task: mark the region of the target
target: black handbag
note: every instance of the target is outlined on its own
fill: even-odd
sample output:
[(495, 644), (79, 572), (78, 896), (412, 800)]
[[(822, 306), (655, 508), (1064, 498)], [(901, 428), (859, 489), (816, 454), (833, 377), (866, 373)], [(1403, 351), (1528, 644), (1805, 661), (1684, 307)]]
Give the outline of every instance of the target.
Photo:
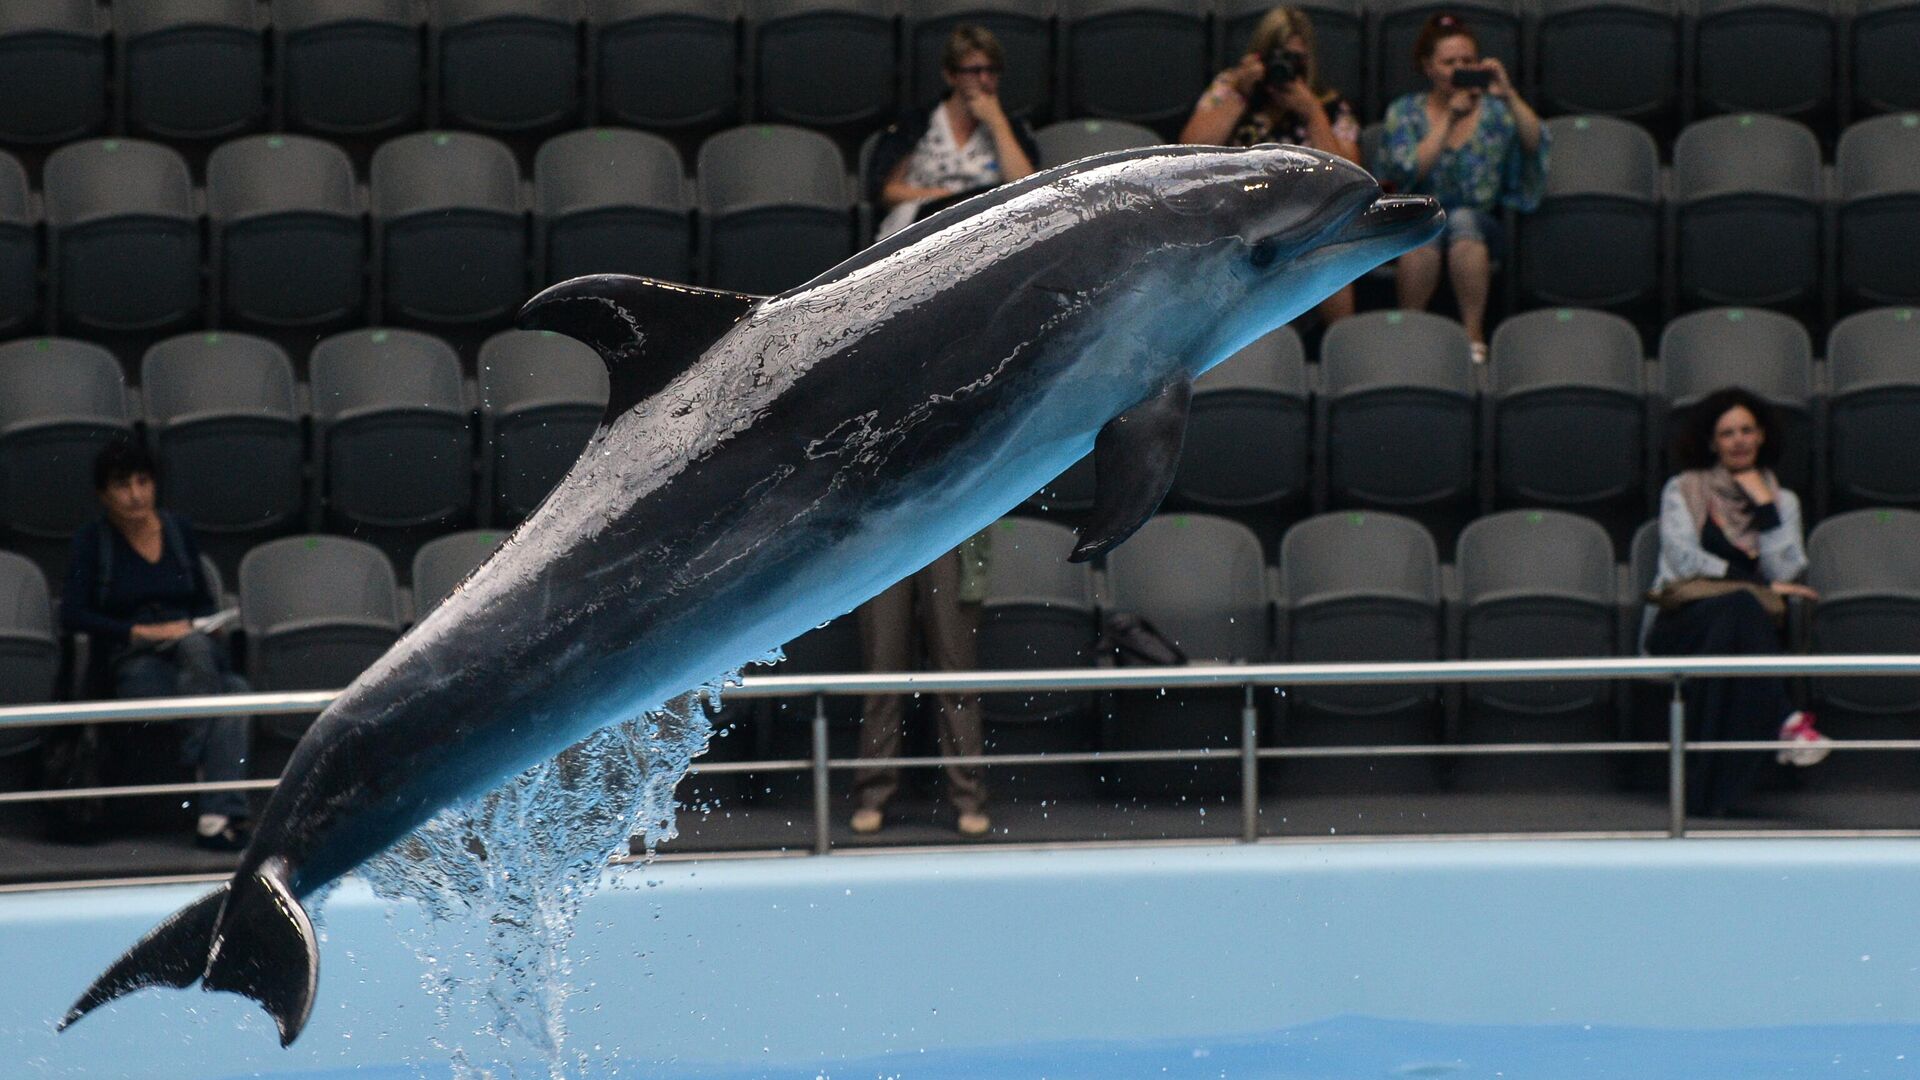
[(1096, 643), (1096, 654), (1107, 666), (1178, 666), (1188, 663), (1188, 657), (1178, 645), (1141, 616), (1128, 612), (1111, 612), (1104, 617), (1099, 638)]

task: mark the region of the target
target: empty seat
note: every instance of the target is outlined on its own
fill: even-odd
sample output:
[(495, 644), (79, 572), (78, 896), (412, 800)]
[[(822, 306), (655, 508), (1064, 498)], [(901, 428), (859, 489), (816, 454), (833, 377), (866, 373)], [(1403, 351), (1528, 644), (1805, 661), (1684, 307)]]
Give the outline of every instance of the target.
[(726, 122), (738, 116), (739, 8), (737, 0), (589, 0), (589, 29), (598, 83), (596, 97), (600, 121), (654, 128), (678, 128)]
[[(47, 583), (40, 569), (25, 557), (0, 550), (0, 707), (53, 701), (62, 655)], [(27, 750), (40, 743), (42, 729), (0, 726), (0, 758)]]
[(1553, 150), (1544, 197), (1535, 212), (1521, 216), (1517, 263), (1519, 290), (1527, 303), (1629, 309), (1656, 304), (1662, 295), (1660, 173), (1657, 148), (1650, 134), (1633, 124), (1611, 118), (1580, 116), (1548, 120)]
[(180, 155), (159, 143), (104, 138), (67, 145), (48, 157), (44, 171), (44, 195), (49, 245), (49, 307), (58, 329), (80, 333), (163, 332), (199, 322), (203, 304), (201, 284), (201, 230), (189, 170)]
[(1831, 386), (1828, 410), (1829, 490), (1836, 509), (1889, 505), (1920, 507), (1920, 448), (1912, 436), (1920, 427), (1920, 322), (1909, 308), (1885, 308), (1855, 314), (1839, 322), (1829, 335), (1826, 353)]
[(1850, 108), (1854, 117), (1880, 112), (1920, 109), (1920, 68), (1913, 63), (1913, 57), (1920, 54), (1920, 4), (1912, 0), (1857, 0), (1848, 23), (1847, 53), (1851, 77)]
[(1476, 397), (1468, 339), (1458, 323), (1426, 312), (1369, 312), (1338, 322), (1327, 331), (1321, 345), (1322, 392), (1318, 402), (1319, 458), (1325, 463), (1328, 503), (1333, 506), (1386, 508), (1422, 516), (1450, 538), (1475, 493)]
[[(1807, 583), (1821, 595), (1810, 616), (1810, 651), (1826, 654), (1912, 654), (1920, 651), (1920, 512), (1881, 508), (1855, 511), (1829, 518), (1813, 530), (1806, 541), (1809, 561)], [(1853, 714), (1910, 716), (1920, 708), (1920, 678), (1816, 678), (1813, 687), (1819, 708)]]
[(890, 0), (746, 0), (748, 84), (756, 120), (819, 127), (838, 127), (873, 123), (886, 117), (894, 108), (897, 39)]
[(1460, 2), (1437, 2), (1433, 0), (1388, 0), (1367, 5), (1372, 18), (1369, 58), (1373, 84), (1366, 115), (1383, 115), (1393, 99), (1412, 91), (1425, 91), (1431, 84), (1415, 63), (1415, 43), (1430, 16), (1448, 12), (1460, 18), (1474, 32), (1482, 58), (1498, 58), (1514, 81), (1522, 80), (1525, 69), (1521, 63), (1521, 22), (1519, 6), (1509, 0), (1464, 0)]
[(66, 142), (102, 131), (107, 121), (107, 42), (103, 9), (92, 0), (12, 0), (0, 6), (0, 100), (8, 103), (0, 113), (0, 142), (42, 144)]
[(581, 108), (580, 6), (578, 0), (439, 0), (430, 6), (430, 69), (436, 90), (437, 120), (439, 125), (506, 133), (550, 130), (575, 120)]
[(279, 345), (242, 333), (186, 334), (160, 342), (146, 352), (140, 369), (147, 430), (164, 480), (167, 506), (185, 515), (198, 530), (215, 533), (257, 532), (292, 525), (303, 511), (303, 434), (292, 363)]
[(956, 25), (967, 24), (983, 27), (995, 36), (1005, 53), (1005, 70), (999, 83), (999, 98), (1010, 116), (1028, 116), (1046, 111), (1051, 97), (1053, 0), (906, 0), (903, 13), (908, 85), (906, 105), (917, 108), (930, 107), (948, 92), (942, 73), (942, 59), (947, 41)]
[(371, 197), (375, 243), (375, 265), (383, 320), (433, 325), (503, 323), (528, 296), (527, 240), (518, 169), (511, 151), (494, 139), (467, 133), (425, 132), (390, 140), (375, 152), (371, 168)]
[(402, 330), (350, 330), (317, 343), (309, 360), (316, 460), (321, 497), (333, 520), (360, 525), (393, 528), (448, 524), (468, 517), (472, 504), (472, 439), (457, 354), (444, 341), (426, 334)]
[(1753, 111), (1791, 117), (1815, 124), (1829, 119), (1834, 101), (1838, 20), (1828, 0), (1696, 0), (1692, 33), (1693, 116)]
[(1836, 256), (1840, 299), (1847, 306), (1920, 302), (1920, 272), (1914, 264), (1914, 252), (1920, 249), (1920, 115), (1904, 114), (1863, 121), (1850, 127), (1840, 139), (1836, 156), (1837, 202)]
[(222, 138), (262, 126), (267, 118), (266, 51), (262, 6), (251, 0), (142, 0), (113, 6), (119, 93), (117, 101), (125, 131), (162, 139), (198, 140)]
[(760, 125), (722, 131), (705, 141), (698, 152), (696, 169), (704, 284), (754, 294), (775, 294), (802, 283), (852, 255), (854, 223), (845, 165), (837, 146), (823, 134), (794, 127)]
[[(1031, 519), (1005, 518), (991, 527), (987, 558), (988, 581), (976, 639), (976, 663), (983, 670), (1092, 668), (1095, 635), (1095, 591), (1091, 567), (1066, 561), (1075, 541), (1072, 529)], [(1057, 692), (1012, 692), (981, 695), (988, 751), (1004, 754), (1093, 750), (1098, 738), (1092, 694)], [(988, 779), (999, 795), (1029, 779), (1034, 789), (1054, 796), (1077, 787), (1086, 788), (1092, 773), (1083, 767), (1044, 766), (1001, 769)]]
[[(257, 691), (328, 690), (345, 687), (398, 640), (403, 621), (392, 563), (377, 547), (347, 537), (310, 535), (273, 540), (251, 549), (240, 563), (238, 582), (241, 623), (247, 634), (247, 675)], [(305, 716), (265, 717), (263, 726), (283, 738), (298, 739), (312, 719)]]
[(617, 129), (571, 131), (542, 145), (534, 162), (535, 237), (541, 280), (550, 283), (592, 273), (624, 273), (682, 282), (691, 281), (692, 208), (681, 158), (671, 143), (653, 134)]
[(1155, 132), (1139, 125), (1115, 120), (1084, 119), (1059, 122), (1048, 126), (1037, 133), (1035, 137), (1040, 156), (1039, 167), (1053, 167), (1099, 153), (1157, 145), (1162, 141)]
[(1723, 387), (1739, 385), (1772, 405), (1784, 430), (1780, 434), (1780, 458), (1776, 468), (1780, 481), (1801, 496), (1810, 520), (1821, 502), (1814, 464), (1814, 389), (1811, 339), (1801, 323), (1776, 313), (1760, 310), (1720, 309), (1693, 313), (1668, 323), (1660, 342), (1662, 397), (1669, 408), (1669, 424), (1679, 423), (1684, 410), (1699, 399)]
[(438, 537), (421, 546), (412, 560), (411, 587), (415, 622), (419, 621), (456, 589), (470, 573), (489, 558), (507, 535), (497, 530), (469, 530)]
[(1675, 143), (1673, 175), (1676, 227), (1677, 288), (1682, 305), (1747, 304), (1804, 308), (1821, 298), (1822, 184), (1820, 150), (1812, 131), (1800, 124), (1773, 116), (1742, 114), (1689, 124)]
[(489, 448), (491, 514), (496, 521), (512, 523), (530, 514), (572, 466), (603, 416), (610, 389), (605, 363), (590, 348), (571, 338), (549, 332), (506, 331), (488, 340), (480, 350), (478, 362), (481, 403), (482, 446)]
[[(1659, 123), (1673, 116), (1678, 104), (1682, 29), (1680, 14), (1673, 0), (1541, 0), (1531, 52), (1535, 104), (1547, 114), (1599, 114), (1646, 123)], [(1553, 152), (1557, 171), (1563, 146), (1556, 134)]]
[(232, 324), (276, 328), (329, 328), (360, 317), (365, 305), (366, 224), (352, 164), (344, 152), (330, 143), (301, 136), (267, 135), (248, 137), (221, 145), (208, 159), (206, 197), (218, 312)]
[[(1317, 61), (1322, 83), (1342, 94), (1358, 110), (1363, 102), (1367, 87), (1364, 75), (1365, 42), (1363, 5), (1353, 0), (1309, 0), (1293, 5), (1308, 14), (1314, 33)], [(1214, 65), (1221, 69), (1235, 64), (1249, 49), (1251, 37), (1260, 20), (1275, 6), (1268, 0), (1220, 0), (1214, 21), (1219, 39)]]
[(40, 311), (38, 279), (39, 269), (38, 218), (30, 192), (26, 173), (18, 161), (9, 155), (0, 152), (0, 336), (22, 332), (36, 319)]
[(1062, 111), (1068, 116), (1088, 116), (1124, 120), (1150, 127), (1169, 139), (1189, 114), (1211, 75), (1207, 0), (1061, 0)]
[(62, 540), (100, 513), (92, 482), (93, 461), (104, 444), (130, 434), (132, 419), (120, 367), (111, 353), (94, 344), (59, 338), (44, 338), (0, 344), (0, 526), (17, 535)]
[[(1210, 515), (1163, 514), (1153, 518), (1107, 557), (1108, 609), (1142, 616), (1178, 645), (1193, 663), (1265, 662), (1271, 657), (1271, 607), (1264, 554), (1258, 538), (1243, 525)], [(1240, 745), (1242, 690), (1116, 693), (1103, 727), (1102, 745), (1109, 750), (1200, 748), (1232, 749)], [(1138, 794), (1213, 795), (1239, 790), (1238, 764), (1176, 762), (1118, 765), (1102, 770), (1122, 787)]]
[[(1336, 512), (1307, 519), (1289, 529), (1281, 542), (1279, 568), (1283, 626), (1282, 657), (1292, 664), (1425, 661), (1440, 659), (1442, 636), (1439, 562), (1431, 534), (1411, 519), (1378, 512)], [(1433, 685), (1388, 684), (1373, 686), (1296, 687), (1287, 694), (1282, 742), (1298, 745), (1422, 744), (1438, 737), (1438, 691)], [(1288, 764), (1285, 785), (1289, 791), (1375, 783), (1420, 786), (1432, 776), (1431, 761), (1351, 758)]]
[(272, 11), (279, 118), (287, 128), (338, 137), (368, 137), (392, 134), (420, 125), (425, 113), (424, 51), (420, 12), (413, 0), (274, 0)]
[(1282, 508), (1298, 505), (1310, 494), (1310, 398), (1304, 352), (1298, 333), (1283, 325), (1208, 371), (1196, 382), (1179, 466), (1171, 492), (1180, 501), (1216, 512), (1269, 517)]
[(1492, 384), (1490, 435), (1496, 506), (1555, 506), (1606, 519), (1613, 534), (1621, 540), (1645, 517), (1648, 463), (1642, 343), (1636, 330), (1622, 318), (1599, 312), (1562, 309), (1535, 311), (1503, 321), (1493, 336), (1489, 372)]

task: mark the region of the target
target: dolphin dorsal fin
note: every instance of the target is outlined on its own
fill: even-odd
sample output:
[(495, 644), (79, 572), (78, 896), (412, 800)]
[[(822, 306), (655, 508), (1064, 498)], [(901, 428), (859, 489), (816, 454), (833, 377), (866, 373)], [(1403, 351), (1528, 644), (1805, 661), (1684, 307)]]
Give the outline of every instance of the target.
[(571, 279), (543, 290), (521, 309), (516, 323), (523, 329), (551, 330), (584, 342), (601, 356), (608, 369), (611, 390), (603, 425), (657, 392), (688, 367), (764, 298), (758, 296), (699, 288), (637, 276), (606, 274)]

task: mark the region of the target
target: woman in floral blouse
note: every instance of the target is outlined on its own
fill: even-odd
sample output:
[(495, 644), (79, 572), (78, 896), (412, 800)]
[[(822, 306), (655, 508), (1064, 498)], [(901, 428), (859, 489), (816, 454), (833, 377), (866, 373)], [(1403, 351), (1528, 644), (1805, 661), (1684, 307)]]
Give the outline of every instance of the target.
[[(1424, 310), (1436, 290), (1444, 261), (1476, 361), (1486, 359), (1484, 315), (1491, 285), (1492, 265), (1502, 246), (1497, 210), (1505, 206), (1524, 212), (1536, 208), (1544, 192), (1549, 149), (1548, 134), (1536, 113), (1515, 91), (1501, 62), (1493, 58), (1481, 59), (1476, 37), (1459, 17), (1442, 13), (1429, 19), (1416, 43), (1415, 66), (1431, 81), (1431, 90), (1409, 92), (1389, 105), (1375, 175), (1401, 192), (1435, 195), (1447, 211), (1446, 231), (1432, 243), (1400, 257), (1395, 271), (1400, 306)], [(1469, 84), (1477, 73), (1486, 83), (1484, 88), (1456, 83), (1456, 72)]]

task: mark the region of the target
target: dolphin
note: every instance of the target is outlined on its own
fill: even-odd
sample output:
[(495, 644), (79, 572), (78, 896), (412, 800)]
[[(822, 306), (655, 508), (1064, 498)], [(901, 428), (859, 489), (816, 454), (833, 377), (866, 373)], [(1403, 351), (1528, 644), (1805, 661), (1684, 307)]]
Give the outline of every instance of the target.
[(99, 977), (59, 1023), (62, 1029), (119, 996), (152, 984), (237, 992), (259, 1002), (289, 1046), (309, 1019), (319, 978), (316, 936), (301, 901), (414, 830), (441, 808), (481, 793), (605, 726), (657, 707), (844, 613), (963, 542), (1092, 450), (1098, 497), (1071, 557), (1088, 560), (1125, 539), (1157, 509), (1175, 474), (1193, 379), (1376, 265), (1437, 236), (1445, 215), (1431, 198), (1385, 196), (1369, 173), (1317, 150), (1267, 145), (1248, 149), (1172, 145), (1097, 155), (1001, 186), (914, 224), (792, 290), (769, 299), (610, 274), (574, 279), (545, 289), (522, 308), (518, 325), (578, 337), (605, 359), (612, 389), (603, 421), (565, 478), (494, 554), (328, 706), (298, 744), (230, 881), (162, 922)]

